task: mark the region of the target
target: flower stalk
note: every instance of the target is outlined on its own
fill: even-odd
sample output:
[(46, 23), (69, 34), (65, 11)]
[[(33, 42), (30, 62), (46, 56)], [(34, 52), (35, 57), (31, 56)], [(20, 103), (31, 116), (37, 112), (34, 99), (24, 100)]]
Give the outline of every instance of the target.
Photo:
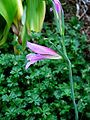
[(71, 95), (74, 107), (75, 113), (75, 120), (78, 120), (78, 112), (77, 105), (75, 101), (74, 87), (73, 79), (72, 72), (72, 67), (71, 62), (68, 57), (66, 50), (65, 44), (64, 41), (64, 37), (61, 38), (63, 38), (62, 41), (63, 52), (65, 57), (65, 59), (67, 63), (69, 71), (69, 77), (71, 90)]
[(74, 86), (72, 72), (72, 67), (71, 62), (68, 57), (65, 45), (64, 34), (64, 14), (61, 4), (59, 0), (52, 0), (52, 1), (54, 8), (54, 12), (55, 18), (57, 25), (57, 27), (62, 39), (61, 41), (63, 52), (63, 57), (67, 63), (69, 72), (69, 76), (71, 91), (71, 95), (74, 107), (75, 113), (75, 120), (78, 120), (78, 113), (77, 106), (75, 100), (74, 90)]

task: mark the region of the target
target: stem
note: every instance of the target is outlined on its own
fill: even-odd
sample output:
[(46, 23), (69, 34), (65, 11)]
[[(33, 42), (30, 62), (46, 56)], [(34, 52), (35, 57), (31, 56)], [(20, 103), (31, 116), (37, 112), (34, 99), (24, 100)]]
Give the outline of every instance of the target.
[(69, 74), (70, 83), (71, 91), (71, 95), (74, 107), (75, 113), (75, 120), (78, 120), (78, 113), (77, 106), (75, 101), (74, 88), (72, 74), (72, 70), (71, 63), (67, 55), (66, 49), (64, 41), (64, 36), (62, 36), (62, 41), (61, 41), (63, 49), (64, 54), (61, 52), (63, 51), (61, 51), (50, 41), (49, 41), (57, 50), (60, 54), (61, 56), (62, 54), (62, 57), (66, 60), (68, 64)]
[(62, 45), (65, 58), (65, 60), (66, 60), (68, 64), (69, 74), (70, 83), (71, 91), (71, 95), (74, 107), (75, 113), (75, 120), (78, 120), (78, 113), (77, 106), (75, 101), (74, 88), (74, 84), (73, 86), (74, 82), (73, 84), (72, 70), (71, 63), (67, 55), (66, 49), (64, 41), (64, 36), (62, 36)]
[(71, 88), (71, 94), (72, 98), (75, 111), (75, 114), (76, 120), (78, 120), (78, 113), (77, 106), (75, 101), (74, 88), (73, 83), (72, 72), (71, 63), (69, 59), (68, 61), (69, 73), (70, 84)]
[(49, 44), (50, 42), (59, 53), (64, 59), (65, 57), (61, 50), (58, 49), (54, 44), (54, 43), (49, 40)]

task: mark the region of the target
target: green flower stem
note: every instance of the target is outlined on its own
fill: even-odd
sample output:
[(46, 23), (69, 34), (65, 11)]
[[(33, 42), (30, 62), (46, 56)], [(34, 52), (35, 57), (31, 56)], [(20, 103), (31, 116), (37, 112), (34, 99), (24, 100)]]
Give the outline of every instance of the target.
[(75, 113), (75, 120), (78, 120), (78, 113), (77, 106), (75, 101), (74, 88), (72, 74), (72, 70), (71, 63), (67, 55), (66, 49), (64, 41), (64, 36), (62, 36), (62, 42), (61, 40), (62, 44), (63, 50), (65, 58), (65, 60), (66, 60), (68, 64), (69, 74), (70, 83), (71, 91), (71, 95), (74, 107)]
[[(66, 49), (64, 41), (64, 36), (62, 36), (62, 42), (61, 40), (63, 51), (63, 52), (58, 49), (49, 39), (49, 41), (57, 50), (60, 54), (66, 61), (68, 65), (69, 73), (70, 84), (71, 90), (71, 95), (74, 107), (75, 113), (75, 119), (78, 120), (78, 113), (77, 106), (75, 102), (74, 88), (72, 74), (72, 70), (71, 63), (67, 55)], [(64, 53), (64, 54), (63, 55), (63, 53)]]

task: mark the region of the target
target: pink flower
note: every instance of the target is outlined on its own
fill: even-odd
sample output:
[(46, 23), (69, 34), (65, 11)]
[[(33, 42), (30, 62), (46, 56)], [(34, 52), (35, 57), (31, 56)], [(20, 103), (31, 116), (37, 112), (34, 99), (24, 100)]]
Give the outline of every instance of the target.
[(34, 43), (27, 42), (27, 46), (30, 50), (34, 52), (35, 53), (31, 53), (26, 56), (27, 60), (29, 61), (26, 65), (25, 69), (27, 69), (30, 65), (35, 63), (40, 60), (47, 59), (61, 59), (61, 56), (59, 55), (53, 50), (49, 48), (44, 46), (38, 45)]
[(59, 0), (53, 0), (53, 2), (55, 9), (57, 12), (58, 13), (60, 13), (62, 8), (61, 3), (60, 4)]
[(64, 34), (64, 27), (65, 29), (64, 24), (64, 13), (63, 9), (59, 0), (52, 0), (54, 8), (53, 11), (54, 9), (54, 13), (55, 17), (58, 30), (63, 37)]

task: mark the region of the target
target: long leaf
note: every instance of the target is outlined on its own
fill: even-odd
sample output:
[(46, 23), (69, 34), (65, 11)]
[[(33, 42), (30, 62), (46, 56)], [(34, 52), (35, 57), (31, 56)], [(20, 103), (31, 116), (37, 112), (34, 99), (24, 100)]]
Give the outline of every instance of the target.
[(5, 19), (6, 23), (5, 29), (3, 30), (2, 39), (0, 41), (0, 47), (4, 42), (5, 44), (5, 40), (6, 41), (9, 30), (14, 19), (14, 18), (18, 11), (17, 12), (18, 8), (18, 0), (0, 0), (0, 12), (1, 16)]
[(29, 34), (31, 30), (34, 31), (38, 32), (41, 31), (44, 19), (45, 15), (46, 8), (45, 1), (41, 0), (26, 0), (27, 2), (26, 18), (26, 26)]

